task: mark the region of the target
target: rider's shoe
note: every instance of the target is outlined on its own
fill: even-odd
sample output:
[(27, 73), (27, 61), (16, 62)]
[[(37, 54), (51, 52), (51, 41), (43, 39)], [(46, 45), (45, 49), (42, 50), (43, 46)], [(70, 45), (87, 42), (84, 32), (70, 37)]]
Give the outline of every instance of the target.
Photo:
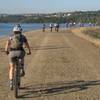
[(21, 69), (21, 77), (25, 76), (25, 72), (24, 69)]
[(13, 90), (13, 80), (10, 80), (10, 90)]
[(25, 76), (24, 64), (21, 64), (21, 77)]

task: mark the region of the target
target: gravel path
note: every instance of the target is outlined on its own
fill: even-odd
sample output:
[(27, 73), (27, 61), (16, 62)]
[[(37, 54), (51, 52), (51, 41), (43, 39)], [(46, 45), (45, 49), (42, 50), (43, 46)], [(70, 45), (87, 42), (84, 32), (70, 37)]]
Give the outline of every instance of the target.
[[(96, 47), (91, 43), (86, 40), (83, 39), (78, 37), (71, 33), (64, 30), (59, 31), (61, 32), (55, 33), (57, 32), (51, 32), (53, 33), (47, 32), (43, 33), (39, 31), (37, 31), (31, 32), (25, 35), (27, 36), (32, 50), (32, 55), (26, 57), (25, 62), (26, 74), (24, 78), (22, 78), (22, 87), (20, 90), (20, 96), (19, 100), (70, 100), (100, 100), (100, 49)], [(0, 52), (0, 100), (16, 100), (14, 97), (13, 91), (9, 91), (8, 80), (8, 65), (7, 56), (2, 52)]]

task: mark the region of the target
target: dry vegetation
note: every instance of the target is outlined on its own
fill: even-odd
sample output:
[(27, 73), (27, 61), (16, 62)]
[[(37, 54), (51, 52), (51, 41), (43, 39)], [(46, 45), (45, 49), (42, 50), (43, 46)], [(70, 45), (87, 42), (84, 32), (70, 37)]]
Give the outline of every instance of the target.
[(85, 28), (87, 29), (83, 30), (83, 34), (84, 33), (98, 39), (100, 39), (100, 28)]
[(87, 27), (89, 28), (84, 27), (82, 28), (78, 28), (72, 29), (72, 32), (76, 35), (89, 41), (95, 45), (95, 46), (100, 47), (100, 27)]

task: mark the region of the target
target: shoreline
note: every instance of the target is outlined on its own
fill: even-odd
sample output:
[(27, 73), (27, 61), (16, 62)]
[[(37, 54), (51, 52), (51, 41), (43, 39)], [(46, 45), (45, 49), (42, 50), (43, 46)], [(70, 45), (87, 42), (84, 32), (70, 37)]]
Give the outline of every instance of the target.
[[(63, 31), (68, 32), (68, 31), (73, 33), (75, 35), (86, 40), (90, 42), (97, 47), (100, 47), (100, 40), (97, 39), (89, 36), (85, 35), (82, 33), (81, 32), (79, 28), (76, 28), (72, 29), (74, 28), (71, 29), (61, 28), (59, 32), (61, 31), (62, 32)], [(42, 29), (32, 30), (25, 32), (21, 33), (24, 34), (29, 40), (31, 44), (30, 38), (34, 37), (36, 36), (32, 33), (37, 33), (35, 34), (40, 33), (44, 33), (44, 35), (47, 31), (47, 33), (50, 32), (49, 29), (48, 27), (45, 32), (42, 32)], [(0, 36), (0, 48), (4, 48), (6, 42), (9, 37), (10, 36)], [(52, 33), (55, 32), (54, 30)]]
[[(22, 32), (23, 33), (32, 32), (30, 31), (34, 32), (33, 31), (43, 30), (41, 29), (32, 29), (34, 30), (30, 30)], [(8, 38), (11, 34), (12, 33), (7, 33), (9, 34), (1, 35), (0, 38), (7, 37), (8, 35)], [(13, 31), (12, 32), (13, 34)]]
[[(23, 32), (21, 33), (24, 34), (31, 32), (35, 32), (43, 30), (41, 29), (37, 29), (35, 30), (31, 30)], [(1, 34), (0, 39), (3, 39), (8, 37), (12, 34), (8, 34), (6, 35), (2, 35)]]
[[(31, 44), (31, 41), (30, 41), (32, 37), (34, 39), (35, 38), (35, 35), (38, 35), (38, 33), (40, 34), (41, 33), (41, 34), (46, 34), (47, 31), (47, 33), (50, 32), (50, 29), (49, 28), (46, 28), (45, 32), (42, 31), (42, 29), (30, 30), (30, 31), (27, 31), (22, 33), (23, 34), (27, 37), (28, 40), (29, 40), (29, 43)], [(9, 37), (8, 35), (7, 36), (2, 36), (0, 37), (0, 49), (4, 49), (5, 47), (6, 42)], [(60, 31), (63, 31), (64, 30), (65, 31), (66, 30), (67, 31), (67, 29), (65, 28), (61, 28)], [(54, 33), (55, 31), (53, 30), (53, 32), (52, 33)], [(35, 33), (35, 34), (34, 34)], [(35, 40), (34, 41), (35, 41)]]

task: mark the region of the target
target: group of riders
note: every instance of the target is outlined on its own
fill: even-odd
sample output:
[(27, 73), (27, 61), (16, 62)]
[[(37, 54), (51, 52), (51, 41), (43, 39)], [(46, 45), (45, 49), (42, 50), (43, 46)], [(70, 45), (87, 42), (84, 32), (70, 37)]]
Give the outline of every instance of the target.
[[(50, 23), (49, 28), (50, 28), (50, 32), (52, 32), (53, 28), (54, 28), (57, 33), (59, 30), (59, 23), (53, 23), (55, 24)], [(43, 26), (43, 32), (45, 32), (46, 25), (44, 23)]]
[(26, 36), (23, 35), (22, 32), (23, 31), (21, 26), (19, 25), (21, 24), (16, 24), (18, 25), (15, 25), (13, 29), (13, 33), (8, 39), (5, 46), (5, 52), (9, 57), (9, 73), (10, 87), (12, 89), (13, 80), (15, 68), (15, 63), (14, 58), (17, 57), (21, 59), (21, 76), (24, 76), (25, 75), (24, 62), (24, 58), (26, 53), (24, 49), (24, 47), (28, 49), (27, 54), (29, 54), (30, 56), (31, 52), (30, 47), (27, 39)]

